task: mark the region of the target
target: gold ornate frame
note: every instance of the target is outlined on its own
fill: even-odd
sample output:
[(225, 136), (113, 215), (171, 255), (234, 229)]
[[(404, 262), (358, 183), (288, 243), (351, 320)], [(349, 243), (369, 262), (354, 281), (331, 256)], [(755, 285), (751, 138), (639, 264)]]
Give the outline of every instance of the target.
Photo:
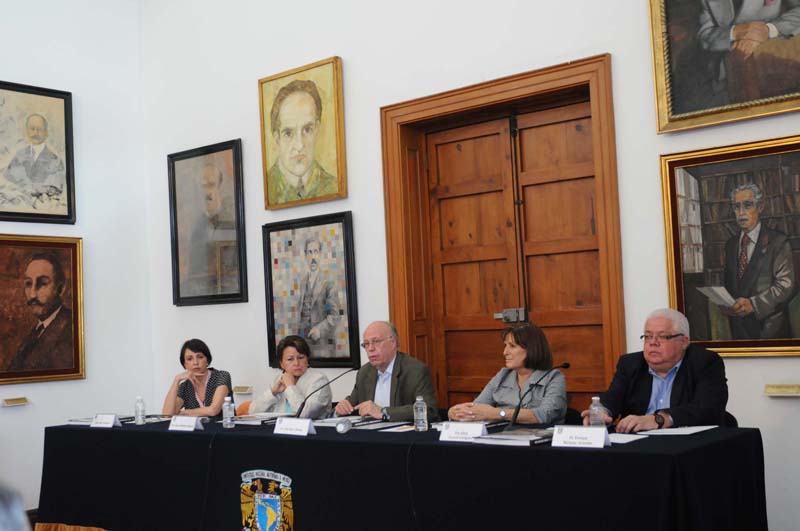
[(661, 133), (677, 131), (794, 111), (800, 109), (800, 92), (787, 93), (776, 96), (749, 100), (741, 103), (706, 108), (690, 112), (679, 113), (673, 112), (673, 86), (675, 81), (670, 69), (671, 59), (671, 52), (669, 44), (669, 31), (666, 10), (666, 0), (649, 0), (650, 10), (656, 104), (657, 112), (657, 132)]
[[(258, 83), (262, 149), (263, 177), (265, 209), (277, 209), (347, 197), (347, 180), (342, 71), (341, 57), (335, 56), (323, 60), (260, 79)], [(269, 190), (268, 173), (274, 161), (270, 160), (270, 152), (269, 145), (272, 141), (272, 135), (270, 131), (270, 114), (273, 101), (268, 94), (277, 88), (295, 80), (314, 80), (315, 72), (322, 72), (329, 67), (332, 71), (330, 86), (321, 86), (323, 104), (321, 129), (319, 134), (333, 139), (334, 146), (327, 146), (326, 158), (331, 159), (330, 149), (334, 150), (334, 161), (328, 171), (336, 170), (336, 178), (338, 182), (337, 192), (298, 200), (279, 202), (270, 197)], [(333, 102), (333, 109), (325, 104), (326, 94), (329, 101)], [(317, 145), (317, 151), (314, 155), (316, 161), (321, 149)]]
[[(725, 199), (733, 186), (750, 181), (746, 174), (749, 168), (755, 167), (754, 159), (793, 154), (800, 161), (800, 136), (789, 137), (660, 156), (662, 183), (662, 194), (664, 214), (669, 305), (687, 314), (687, 294), (684, 270), (684, 245), (690, 246), (691, 241), (681, 241), (682, 236), (687, 233), (685, 224), (682, 232), (681, 219), (687, 220), (688, 216), (683, 217), (680, 211), (676, 177), (677, 170), (694, 167), (697, 173), (710, 166), (719, 163), (727, 164), (729, 170), (713, 174), (722, 179), (729, 179), (725, 185), (712, 184), (705, 189), (715, 190)], [(791, 339), (769, 340), (696, 340), (692, 340), (727, 357), (775, 357), (800, 355), (800, 335)], [(703, 256), (714, 251), (714, 242), (708, 244), (705, 237), (713, 228), (708, 225), (724, 223), (724, 219), (701, 223)], [(705, 217), (715, 203), (704, 195), (703, 201), (698, 200), (698, 209)], [(796, 197), (800, 198), (800, 190), (783, 192), (792, 199), (779, 198), (786, 206)], [(800, 167), (797, 173), (786, 178), (790, 182), (796, 182), (800, 188)], [(728, 209), (727, 200), (718, 201), (717, 212)], [(692, 200), (685, 193), (682, 199), (685, 206)], [(710, 276), (704, 260), (702, 274)], [(800, 300), (800, 289), (796, 289), (794, 298)], [(698, 184), (698, 192), (706, 186)], [(800, 271), (795, 271), (796, 278), (800, 278)], [(784, 176), (777, 177), (783, 184)], [(794, 216), (794, 210), (786, 215)]]
[[(0, 306), (0, 316), (9, 326), (4, 328), (5, 335), (2, 340), (4, 348), (13, 349), (18, 343), (21, 331), (25, 335), (32, 327), (26, 306), (20, 278), (25, 258), (36, 252), (67, 253), (71, 259), (70, 267), (64, 267), (67, 282), (65, 292), (65, 308), (68, 299), (72, 313), (72, 343), (73, 367), (14, 371), (7, 370), (10, 359), (7, 354), (0, 349), (0, 384), (9, 384), (78, 379), (85, 379), (83, 267), (82, 262), (82, 239), (65, 237), (4, 235), (0, 236), (0, 283), (3, 287), (3, 297), (9, 302)], [(12, 349), (11, 357), (15, 356)]]

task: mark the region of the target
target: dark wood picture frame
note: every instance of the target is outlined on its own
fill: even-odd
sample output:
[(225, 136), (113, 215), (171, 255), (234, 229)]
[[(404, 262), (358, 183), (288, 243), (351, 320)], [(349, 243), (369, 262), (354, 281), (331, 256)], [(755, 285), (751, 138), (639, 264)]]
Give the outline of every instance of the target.
[[(800, 136), (789, 137), (661, 156), (661, 164), (670, 305), (686, 314), (691, 328), (692, 341), (727, 356), (800, 356), (800, 185)], [(715, 303), (707, 291), (712, 288), (719, 293), (724, 289), (733, 300), (748, 299), (738, 316), (730, 313), (731, 304)], [(741, 256), (741, 239), (744, 232), (751, 236), (747, 260)]]
[(0, 384), (24, 383), (85, 378), (82, 243), (81, 238), (38, 236), (0, 235), (0, 350)]
[[(267, 335), (269, 366), (279, 367), (276, 345), (286, 335), (299, 335), (306, 338), (311, 349), (310, 363), (315, 367), (360, 367), (360, 354), (352, 212), (341, 212), (266, 224), (262, 226), (265, 272)], [(301, 316), (304, 296), (308, 298), (308, 319)], [(311, 332), (316, 327), (318, 335)]]
[(241, 139), (236, 139), (168, 155), (173, 291), (173, 305), (184, 306), (246, 302), (248, 298)]
[(24, 222), (74, 224), (76, 220), (74, 178), (74, 159), (72, 113), (72, 93), (64, 91), (0, 81), (0, 220)]

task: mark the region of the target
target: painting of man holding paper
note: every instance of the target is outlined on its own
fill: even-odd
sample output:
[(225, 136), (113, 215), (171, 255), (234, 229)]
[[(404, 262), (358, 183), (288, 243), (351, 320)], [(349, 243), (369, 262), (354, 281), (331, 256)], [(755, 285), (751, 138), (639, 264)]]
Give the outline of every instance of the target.
[(796, 283), (790, 244), (787, 235), (762, 223), (760, 217), (764, 207), (763, 191), (753, 182), (736, 187), (731, 193), (731, 206), (740, 230), (725, 243), (725, 288), (736, 301), (732, 306), (720, 308), (729, 318), (732, 339), (787, 339), (792, 337), (787, 304), (795, 291)]

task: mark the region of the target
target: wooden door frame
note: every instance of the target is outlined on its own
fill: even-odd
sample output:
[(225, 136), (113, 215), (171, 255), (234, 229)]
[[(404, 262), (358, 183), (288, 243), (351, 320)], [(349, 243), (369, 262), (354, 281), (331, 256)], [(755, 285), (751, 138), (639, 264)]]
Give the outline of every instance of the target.
[[(587, 87), (592, 115), (593, 152), (596, 172), (598, 217), (605, 219), (604, 230), (598, 233), (600, 253), (602, 314), (604, 326), (605, 379), (608, 384), (613, 376), (616, 357), (625, 351), (625, 326), (617, 180), (610, 55), (604, 54), (502, 78), (381, 108), (381, 123), (389, 302), (389, 314), (398, 330), (400, 344), (431, 366), (434, 360), (432, 334), (436, 333), (429, 322), (433, 315), (431, 301), (423, 299), (419, 292), (420, 282), (429, 286), (431, 281), (430, 252), (418, 243), (428, 221), (422, 201), (427, 195), (424, 139), (420, 142), (420, 133), (438, 120), (459, 117), (517, 103), (522, 104), (534, 98), (569, 93), (578, 87)], [(443, 382), (438, 382), (437, 390), (443, 390)]]

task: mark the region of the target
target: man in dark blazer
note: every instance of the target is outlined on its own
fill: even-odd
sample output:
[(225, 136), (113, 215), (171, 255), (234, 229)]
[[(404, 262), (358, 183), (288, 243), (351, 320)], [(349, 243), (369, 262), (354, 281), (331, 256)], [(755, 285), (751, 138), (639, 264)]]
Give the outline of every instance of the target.
[(413, 420), (413, 404), (418, 396), (422, 396), (427, 405), (429, 422), (438, 420), (438, 409), (430, 371), (426, 365), (404, 353), (398, 351), (398, 337), (394, 325), (386, 321), (376, 321), (369, 325), (364, 333), (362, 345), (367, 352), (369, 363), (363, 365), (358, 371), (354, 388), (349, 396), (338, 403), (335, 410), (337, 415), (349, 415), (356, 411), (361, 415), (392, 421), (406, 421)]
[(726, 242), (725, 254), (725, 287), (736, 302), (729, 308), (720, 308), (729, 318), (732, 339), (767, 339), (792, 338), (788, 308), (788, 304), (795, 292), (796, 282), (791, 248), (786, 234), (772, 229), (759, 219), (764, 207), (764, 198), (761, 190), (756, 184), (750, 183), (735, 188), (731, 194), (731, 203), (740, 231)]
[[(606, 424), (621, 416), (615, 431), (624, 433), (678, 426), (718, 425), (723, 422), (728, 393), (723, 361), (717, 353), (690, 344), (689, 324), (685, 316), (676, 310), (667, 308), (654, 311), (648, 316), (643, 334), (644, 350), (620, 357), (614, 377), (608, 390), (600, 395), (601, 402), (607, 411)], [(588, 411), (582, 412), (585, 426), (589, 422)]]

